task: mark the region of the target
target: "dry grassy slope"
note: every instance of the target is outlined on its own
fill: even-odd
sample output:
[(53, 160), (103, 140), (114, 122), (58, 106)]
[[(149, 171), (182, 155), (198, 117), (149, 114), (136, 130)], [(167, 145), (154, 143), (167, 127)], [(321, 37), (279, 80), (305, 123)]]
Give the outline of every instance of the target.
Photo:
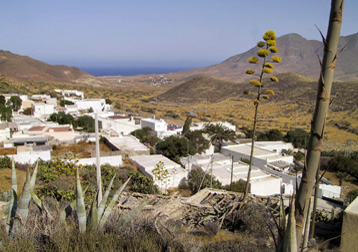
[(0, 73), (9, 76), (14, 77), (34, 80), (49, 81), (72, 81), (87, 80), (98, 81), (95, 77), (75, 67), (71, 67), (62, 65), (50, 65), (46, 63), (36, 60), (26, 56), (22, 56), (12, 53), (8, 51), (4, 51), (0, 50)]
[(200, 76), (192, 78), (192, 79), (177, 86), (158, 96), (158, 100), (162, 101), (189, 102), (201, 102), (205, 103), (206, 101), (214, 103), (215, 102), (221, 101), (231, 96), (238, 95), (240, 91), (240, 87), (241, 85), (207, 76)]
[[(162, 101), (161, 108), (163, 108), (165, 103), (175, 102), (180, 104), (180, 108), (171, 107), (167, 106), (167, 109), (171, 109), (179, 113), (186, 109), (202, 114), (209, 114), (208, 120), (230, 120), (235, 123), (240, 127), (244, 126), (251, 127), (254, 110), (252, 103), (253, 95), (249, 96), (243, 95), (242, 91), (246, 89), (250, 89), (254, 91), (247, 82), (239, 84), (201, 76), (177, 86), (157, 97)], [(314, 79), (297, 74), (289, 73), (277, 75), (280, 80), (277, 84), (264, 80), (264, 86), (273, 89), (276, 93), (271, 100), (263, 103), (259, 110), (259, 130), (264, 131), (271, 128), (276, 128), (286, 131), (297, 127), (309, 130), (316, 99), (317, 87), (317, 83)], [(358, 128), (358, 105), (356, 101), (358, 98), (358, 85), (355, 83), (333, 83), (332, 96), (333, 100), (327, 120), (326, 135), (326, 141), (327, 149), (344, 148), (344, 144), (347, 139), (353, 140), (354, 148), (358, 150), (358, 134), (353, 131)], [(209, 103), (206, 111), (206, 97)]]

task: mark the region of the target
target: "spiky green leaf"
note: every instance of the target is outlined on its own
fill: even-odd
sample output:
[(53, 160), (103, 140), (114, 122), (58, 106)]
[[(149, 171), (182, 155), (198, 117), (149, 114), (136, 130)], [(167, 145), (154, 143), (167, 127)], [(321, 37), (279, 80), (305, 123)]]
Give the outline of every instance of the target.
[(81, 185), (80, 181), (78, 167), (76, 170), (76, 202), (77, 216), (79, 228), (80, 233), (85, 233), (86, 231), (86, 213), (84, 200), (84, 196)]
[(130, 180), (131, 178), (130, 176), (127, 181), (116, 191), (110, 203), (105, 210), (105, 211), (101, 219), (99, 224), (99, 228), (102, 229), (104, 226), (114, 206), (120, 195), (123, 191)]
[(98, 208), (98, 223), (101, 219), (103, 214), (107, 201), (112, 186), (115, 178), (116, 176), (116, 174), (115, 173), (111, 180), (107, 187), (107, 188), (103, 197)]

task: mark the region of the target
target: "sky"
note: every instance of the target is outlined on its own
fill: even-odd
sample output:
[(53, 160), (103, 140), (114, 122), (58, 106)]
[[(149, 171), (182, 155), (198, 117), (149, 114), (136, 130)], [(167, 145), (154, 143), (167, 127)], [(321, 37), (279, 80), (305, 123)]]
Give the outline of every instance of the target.
[[(25, 55), (50, 64), (60, 64), (79, 67), (201, 67), (219, 63), (232, 56), (246, 51), (254, 47), (266, 30), (274, 30), (278, 37), (290, 33), (297, 33), (308, 39), (320, 40), (320, 36), (315, 26), (316, 25), (326, 34), (330, 9), (331, 0), (277, 0), (271, 1), (253, 0), (61, 0), (2, 0), (0, 4), (0, 50), (6, 50), (16, 54)], [(346, 0), (344, 8), (341, 35), (347, 36), (358, 32), (358, 0)]]

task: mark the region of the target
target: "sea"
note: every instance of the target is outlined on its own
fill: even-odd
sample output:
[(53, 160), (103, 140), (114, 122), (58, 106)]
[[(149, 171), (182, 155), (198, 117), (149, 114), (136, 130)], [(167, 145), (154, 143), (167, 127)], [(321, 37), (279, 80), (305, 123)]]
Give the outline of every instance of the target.
[(127, 76), (141, 75), (148, 74), (165, 74), (188, 70), (193, 68), (189, 67), (80, 67), (80, 69), (84, 71), (97, 77), (102, 76), (118, 76), (116, 75)]

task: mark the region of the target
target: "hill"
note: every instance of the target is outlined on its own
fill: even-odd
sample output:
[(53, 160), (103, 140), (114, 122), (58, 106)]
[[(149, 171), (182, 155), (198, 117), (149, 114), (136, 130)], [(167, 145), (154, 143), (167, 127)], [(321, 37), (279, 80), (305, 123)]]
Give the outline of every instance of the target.
[[(319, 75), (320, 67), (319, 61), (317, 55), (322, 59), (323, 51), (323, 43), (316, 40), (308, 40), (297, 34), (289, 34), (281, 36), (277, 40), (277, 45), (280, 50), (278, 54), (282, 58), (282, 62), (277, 69), (277, 73), (283, 73), (292, 72), (304, 75), (313, 78), (318, 79)], [(172, 77), (200, 75), (205, 75), (228, 80), (245, 80), (249, 77), (245, 73), (246, 69), (252, 68), (246, 59), (257, 54), (257, 48), (256, 46), (248, 51), (231, 57), (221, 63), (207, 67), (190, 70), (176, 73)], [(348, 45), (339, 57), (336, 68), (334, 78), (337, 81), (358, 81), (358, 58), (355, 56), (358, 55), (358, 33), (348, 36), (340, 36), (339, 48), (343, 48), (347, 43)]]
[(100, 82), (95, 77), (83, 71), (78, 68), (61, 65), (51, 65), (31, 58), (26, 56), (17, 55), (7, 51), (0, 50), (0, 73), (4, 75), (18, 78), (39, 81), (52, 82), (50, 81), (67, 82)]
[(221, 101), (232, 95), (235, 95), (239, 93), (241, 89), (240, 87), (241, 85), (207, 76), (196, 76), (190, 80), (172, 88), (164, 93), (159, 95), (158, 98), (160, 101), (189, 102), (204, 103), (207, 101), (211, 103)]
[[(215, 103), (223, 101), (227, 99), (245, 99), (249, 96), (244, 95), (243, 91), (252, 87), (247, 82), (237, 83), (222, 80), (207, 76), (197, 76), (192, 79), (174, 87), (163, 93), (157, 96), (159, 101), (172, 101), (183, 103), (187, 102), (196, 103), (204, 103), (207, 101), (210, 103)], [(284, 73), (277, 75), (279, 82), (275, 83), (268, 80), (264, 82), (266, 87), (274, 90), (276, 94), (272, 98), (272, 102), (280, 104), (290, 104), (294, 103), (302, 108), (313, 109), (317, 93), (317, 81), (311, 78), (295, 73)], [(333, 101), (331, 107), (331, 111), (358, 110), (358, 106), (355, 102), (358, 98), (358, 85), (354, 82), (337, 82), (333, 84), (332, 93)]]

